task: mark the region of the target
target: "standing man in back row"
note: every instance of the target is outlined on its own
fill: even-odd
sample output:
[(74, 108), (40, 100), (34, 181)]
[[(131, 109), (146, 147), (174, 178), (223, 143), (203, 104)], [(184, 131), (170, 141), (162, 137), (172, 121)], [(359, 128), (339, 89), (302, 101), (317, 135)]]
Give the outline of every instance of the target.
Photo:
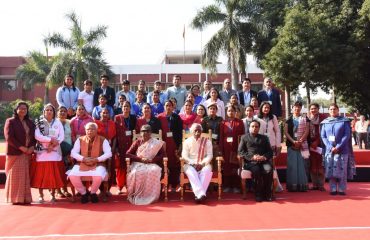
[(253, 90), (251, 90), (251, 80), (248, 78), (246, 77), (242, 79), (242, 91), (238, 93), (239, 103), (245, 107), (249, 105), (251, 105), (250, 104), (252, 97), (257, 97), (257, 92), (256, 92)]
[(230, 99), (233, 94), (237, 94), (237, 91), (233, 89), (232, 88), (231, 80), (228, 78), (226, 78), (223, 83), (223, 89), (220, 93), (221, 100), (224, 102), (224, 106), (227, 106), (228, 102), (229, 104)]
[(101, 87), (95, 89), (94, 92), (94, 106), (98, 106), (99, 104), (99, 96), (102, 94), (106, 96), (107, 100), (107, 105), (111, 106), (113, 110), (115, 102), (115, 90), (111, 87), (109, 85), (109, 76), (107, 75), (101, 75), (100, 78)]
[(181, 76), (179, 75), (174, 75), (173, 78), (173, 86), (168, 88), (167, 91), (167, 95), (168, 99), (175, 98), (177, 102), (176, 109), (180, 111), (184, 104), (186, 98), (187, 90), (184, 88), (180, 86), (181, 82)]
[(257, 95), (258, 103), (260, 104), (264, 101), (268, 101), (272, 106), (271, 110), (273, 114), (277, 116), (278, 118), (282, 116), (282, 108), (280, 96), (280, 92), (276, 89), (273, 88), (272, 78), (266, 77), (264, 80), (264, 89), (258, 92), (258, 97)]

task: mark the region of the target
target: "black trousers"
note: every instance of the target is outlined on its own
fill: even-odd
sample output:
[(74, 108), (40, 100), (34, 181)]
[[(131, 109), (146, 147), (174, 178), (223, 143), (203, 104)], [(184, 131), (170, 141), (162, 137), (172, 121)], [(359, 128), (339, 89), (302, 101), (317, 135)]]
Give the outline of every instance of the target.
[(247, 171), (248, 170), (252, 172), (253, 179), (255, 183), (255, 196), (260, 198), (267, 199), (272, 197), (272, 193), (273, 173), (272, 164), (268, 161), (264, 161), (266, 162), (247, 162), (244, 167)]

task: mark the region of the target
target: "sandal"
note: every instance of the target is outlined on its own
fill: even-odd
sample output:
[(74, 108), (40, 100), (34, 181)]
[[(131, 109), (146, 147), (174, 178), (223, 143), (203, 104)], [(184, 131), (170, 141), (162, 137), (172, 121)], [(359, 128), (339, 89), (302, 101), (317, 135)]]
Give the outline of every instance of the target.
[(38, 203), (44, 203), (44, 199), (43, 196), (39, 196), (38, 201)]

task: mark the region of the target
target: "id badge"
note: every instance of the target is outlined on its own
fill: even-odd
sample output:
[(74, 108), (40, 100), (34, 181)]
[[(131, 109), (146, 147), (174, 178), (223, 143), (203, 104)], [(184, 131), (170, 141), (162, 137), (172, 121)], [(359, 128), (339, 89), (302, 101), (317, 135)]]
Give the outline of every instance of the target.
[(218, 136), (217, 134), (212, 134), (212, 139), (217, 140)]
[(125, 131), (125, 135), (127, 136), (131, 136), (132, 135), (131, 131), (127, 130), (129, 131)]
[(294, 137), (296, 140), (298, 136), (297, 133), (294, 133)]
[(227, 137), (227, 141), (228, 143), (232, 143), (233, 141), (233, 137)]
[(331, 135), (333, 136), (329, 136), (328, 140), (331, 142), (335, 142), (335, 136)]
[(167, 132), (167, 137), (173, 137), (173, 133), (171, 132)]

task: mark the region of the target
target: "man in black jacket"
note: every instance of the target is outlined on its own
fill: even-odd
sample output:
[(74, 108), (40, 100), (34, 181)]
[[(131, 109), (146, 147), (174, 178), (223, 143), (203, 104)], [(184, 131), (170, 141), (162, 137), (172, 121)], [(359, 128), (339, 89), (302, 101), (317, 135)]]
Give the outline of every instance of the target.
[(253, 90), (251, 90), (251, 80), (248, 78), (243, 78), (242, 81), (242, 91), (238, 93), (238, 96), (240, 104), (246, 107), (246, 106), (250, 105), (250, 100), (251, 102), (252, 97), (257, 97), (257, 92), (256, 92)]
[(104, 94), (106, 96), (107, 100), (107, 104), (113, 108), (111, 109), (114, 109), (115, 99), (115, 92), (114, 88), (108, 86), (109, 82), (109, 76), (105, 75), (101, 75), (100, 78), (101, 87), (95, 89), (94, 91), (93, 102), (94, 106), (100, 105), (99, 104), (99, 96), (100, 94)]
[[(257, 120), (253, 120), (250, 125), (249, 134), (245, 134), (241, 139), (240, 143), (238, 147), (238, 153), (244, 160), (244, 164), (243, 169), (251, 171), (253, 178), (255, 182), (255, 193), (256, 201), (260, 202), (263, 201), (272, 201), (272, 188), (273, 174), (272, 164), (273, 152), (269, 142), (268, 137), (264, 135), (258, 134), (260, 126), (260, 124)], [(245, 181), (243, 181), (243, 188), (245, 188)]]

